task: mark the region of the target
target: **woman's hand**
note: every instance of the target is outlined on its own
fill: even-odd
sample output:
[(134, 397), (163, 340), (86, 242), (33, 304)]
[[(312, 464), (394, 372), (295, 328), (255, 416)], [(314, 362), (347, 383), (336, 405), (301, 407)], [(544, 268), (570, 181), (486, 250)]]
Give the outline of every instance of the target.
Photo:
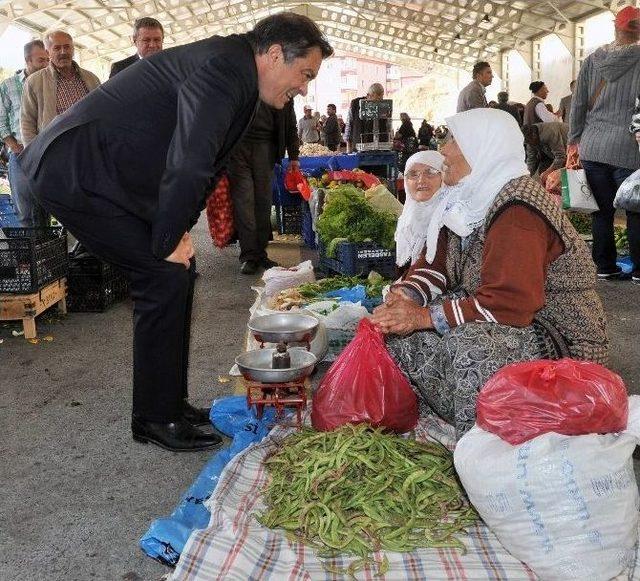
[(401, 291), (394, 291), (392, 300), (376, 308), (373, 313), (371, 320), (382, 333), (387, 334), (407, 335), (415, 331), (429, 329), (433, 328), (429, 309), (421, 306), (405, 296)]
[(192, 239), (188, 231), (186, 232), (172, 253), (164, 259), (166, 261), (184, 265), (188, 270), (190, 267), (190, 259), (194, 256), (195, 252)]

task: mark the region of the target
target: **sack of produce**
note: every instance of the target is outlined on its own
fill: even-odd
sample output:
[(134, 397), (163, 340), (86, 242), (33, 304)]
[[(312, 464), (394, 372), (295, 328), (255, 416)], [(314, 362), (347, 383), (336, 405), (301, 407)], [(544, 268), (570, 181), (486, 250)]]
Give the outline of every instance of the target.
[(218, 181), (214, 190), (207, 200), (207, 204), (206, 211), (210, 234), (214, 243), (217, 248), (223, 248), (227, 246), (232, 238), (235, 230), (234, 220), (233, 207), (229, 186), (228, 176), (224, 175)]
[(584, 169), (569, 169), (563, 168), (561, 171), (561, 189), (562, 193), (563, 209), (586, 213), (592, 213), (598, 211), (599, 207), (595, 199), (588, 183)]
[(614, 200), (614, 207), (633, 212), (640, 212), (640, 170), (636, 170), (635, 172), (625, 179), (618, 189), (617, 193)]
[(477, 424), (483, 429), (493, 433), (511, 444), (520, 444), (547, 432), (571, 435), (612, 433), (625, 429), (628, 417), (628, 401), (626, 387), (620, 376), (596, 363), (565, 358), (560, 360), (538, 360), (512, 364), (504, 367), (488, 380), (480, 392), (477, 402)]
[(359, 322), (356, 336), (340, 355), (326, 373), (313, 397), (311, 418), (314, 428), (325, 431), (332, 430), (348, 423), (368, 423), (375, 427), (382, 426), (400, 433), (408, 432), (415, 427), (418, 419), (418, 406), (416, 397), (409, 383), (387, 351), (382, 334), (376, 329), (369, 319), (364, 319)]
[(274, 267), (265, 271), (262, 278), (265, 284), (265, 295), (270, 298), (283, 290), (293, 288), (303, 284), (316, 281), (313, 266), (311, 261), (307, 260), (293, 267), (288, 268), (282, 267)]
[(626, 430), (616, 434), (568, 436), (555, 433), (546, 433), (516, 447), (476, 425), (458, 441), (454, 455), (455, 467), (472, 503), (480, 515), (507, 550), (530, 567), (541, 579), (584, 580), (595, 581), (611, 579), (633, 567), (638, 533), (640, 500), (631, 457), (640, 437), (640, 396), (631, 396), (629, 403), (629, 422)]

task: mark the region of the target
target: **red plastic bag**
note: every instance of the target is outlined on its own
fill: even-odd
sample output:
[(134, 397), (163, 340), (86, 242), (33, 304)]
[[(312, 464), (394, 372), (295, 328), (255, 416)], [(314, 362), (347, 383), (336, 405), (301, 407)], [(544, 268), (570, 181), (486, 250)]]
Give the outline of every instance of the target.
[(372, 174), (360, 171), (346, 170), (342, 170), (338, 171), (335, 171), (328, 173), (329, 180), (355, 182), (361, 182), (364, 186), (366, 190), (373, 186), (378, 185), (381, 183), (379, 178)]
[(289, 192), (296, 193), (300, 193), (303, 198), (307, 201), (310, 199), (311, 194), (311, 190), (305, 176), (300, 170), (289, 168), (285, 174), (284, 179), (284, 186)]
[(374, 426), (383, 426), (399, 433), (407, 432), (414, 428), (418, 419), (418, 406), (416, 397), (409, 383), (387, 351), (382, 335), (368, 319), (361, 319), (355, 337), (329, 369), (313, 397), (311, 418), (313, 427), (318, 430), (329, 431), (348, 423), (368, 423)]
[(233, 206), (230, 193), (229, 182), (227, 175), (223, 175), (218, 181), (214, 190), (207, 200), (207, 204), (206, 211), (210, 234), (216, 247), (223, 248), (228, 245), (234, 233), (234, 227)]
[(477, 423), (482, 429), (494, 433), (514, 446), (548, 432), (570, 435), (619, 432), (626, 429), (628, 416), (628, 396), (624, 382), (618, 375), (598, 364), (566, 358), (558, 360), (539, 360), (508, 365), (500, 370), (488, 380), (480, 392), (477, 402)]

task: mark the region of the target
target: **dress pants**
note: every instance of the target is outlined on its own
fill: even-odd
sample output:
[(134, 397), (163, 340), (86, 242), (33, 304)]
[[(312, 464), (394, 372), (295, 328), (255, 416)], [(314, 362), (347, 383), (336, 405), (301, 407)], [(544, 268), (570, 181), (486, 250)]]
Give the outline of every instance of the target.
[(228, 167), (230, 188), (234, 209), (234, 220), (240, 246), (240, 262), (251, 260), (258, 262), (267, 258), (267, 246), (272, 234), (271, 221), (272, 193), (272, 182), (275, 159), (275, 146), (269, 142), (252, 142), (245, 140), (234, 149)]
[(195, 260), (189, 268), (157, 258), (151, 251), (151, 224), (103, 200), (99, 203), (104, 212), (90, 213), (55, 199), (61, 187), (75, 187), (74, 191), (66, 190), (65, 200), (75, 197), (82, 207), (82, 197), (90, 194), (81, 190), (77, 182), (67, 182), (64, 171), (55, 171), (56, 166), (64, 168), (65, 151), (53, 144), (47, 152), (47, 165), (40, 170), (36, 180), (29, 180), (29, 184), (44, 209), (55, 217), (93, 254), (121, 268), (129, 279), (134, 306), (133, 329), (133, 415), (143, 420), (163, 423), (178, 420), (182, 414), (182, 401), (188, 396), (187, 379), (191, 313), (194, 285)]

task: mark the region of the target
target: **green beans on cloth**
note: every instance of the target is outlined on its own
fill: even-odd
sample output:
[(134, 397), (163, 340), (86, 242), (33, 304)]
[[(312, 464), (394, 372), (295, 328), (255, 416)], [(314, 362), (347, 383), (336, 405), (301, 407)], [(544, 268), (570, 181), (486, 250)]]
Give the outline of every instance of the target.
[[(262, 493), (268, 481), (268, 473), (263, 463), (265, 458), (280, 448), (278, 442), (293, 430), (277, 427), (262, 442), (239, 455), (228, 464), (213, 495), (206, 503), (212, 515), (208, 529), (195, 531), (189, 539), (171, 579), (180, 581), (209, 580), (240, 581), (295, 581), (332, 580), (344, 578), (325, 570), (325, 563), (337, 569), (346, 569), (357, 557), (338, 556), (327, 560), (319, 559), (313, 549), (300, 543), (287, 540), (282, 531), (268, 529), (257, 522), (254, 513), (265, 509)], [(387, 553), (390, 568), (384, 575), (375, 579), (394, 581), (430, 581), (475, 580), (532, 581), (537, 578), (526, 566), (509, 554), (481, 521), (477, 521), (461, 539), (466, 547), (466, 554), (457, 549), (441, 548), (420, 548), (408, 553)], [(455, 445), (455, 436), (453, 428), (432, 415), (421, 418), (415, 432), (417, 441), (437, 440), (452, 450)], [(373, 579), (377, 569), (374, 564), (355, 574), (358, 579)]]
[[(328, 557), (341, 553), (359, 556), (344, 572), (327, 567), (335, 572), (352, 574), (368, 563), (374, 563), (373, 553), (380, 551), (407, 552), (420, 547), (456, 547), (464, 551), (465, 545), (456, 537), (479, 517), (466, 501), (463, 490), (455, 477), (452, 454), (443, 446), (435, 443), (421, 443), (372, 429), (365, 424), (347, 424), (334, 431), (318, 432), (306, 428), (282, 440), (281, 449), (264, 461), (272, 478), (264, 494), (268, 509), (257, 516), (260, 523), (271, 529), (284, 529), (289, 540), (302, 542), (317, 549), (319, 557)], [(386, 572), (388, 561), (386, 556), (376, 562), (379, 574)]]

